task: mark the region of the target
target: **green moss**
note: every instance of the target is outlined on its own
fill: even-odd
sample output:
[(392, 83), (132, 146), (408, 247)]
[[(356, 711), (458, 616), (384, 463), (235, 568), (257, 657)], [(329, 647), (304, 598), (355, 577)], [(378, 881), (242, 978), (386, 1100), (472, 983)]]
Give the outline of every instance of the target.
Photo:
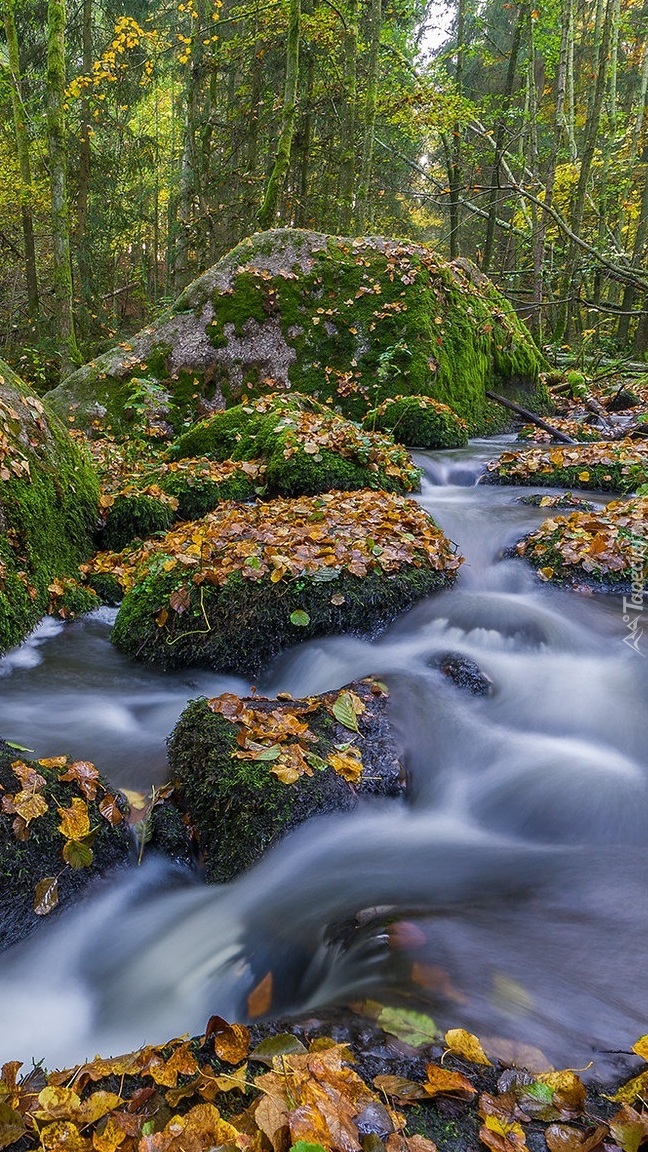
[[(222, 587), (205, 584), (196, 587), (176, 572), (163, 572), (165, 556), (161, 553), (145, 578), (124, 598), (111, 637), (117, 648), (134, 658), (168, 668), (197, 665), (228, 673), (254, 674), (284, 648), (310, 638), (335, 633), (366, 635), (378, 631), (419, 599), (447, 585), (448, 576), (428, 568), (406, 568), (394, 574), (372, 573), (363, 578), (344, 572), (325, 582), (305, 577), (280, 586), (266, 579), (254, 581), (234, 573)], [(180, 616), (172, 612), (163, 628), (155, 623), (172, 593), (182, 587), (189, 593), (189, 606)], [(291, 613), (306, 609), (309, 624), (301, 626), (291, 623)], [(331, 597), (344, 596), (343, 604), (331, 604)]]
[[(50, 598), (48, 587), (55, 577), (76, 575), (78, 566), (93, 550), (92, 536), (96, 525), (98, 504), (98, 483), (91, 463), (71, 439), (67, 431), (48, 410), (46, 402), (38, 400), (15, 375), (0, 362), (0, 425), (9, 445), (4, 456), (11, 478), (0, 480), (0, 652), (20, 642), (48, 609)], [(17, 466), (24, 460), (25, 470), (16, 475), (11, 462)]]
[(368, 413), (363, 422), (363, 427), (372, 430), (390, 432), (399, 443), (428, 449), (452, 449), (466, 446), (468, 441), (466, 424), (451, 408), (427, 397), (409, 396), (384, 401), (382, 405)]
[(263, 459), (266, 466), (264, 482), (268, 494), (294, 495), (315, 494), (335, 489), (353, 491), (363, 488), (379, 488), (389, 491), (410, 491), (418, 487), (419, 474), (405, 451), (395, 446), (391, 438), (363, 431), (309, 397), (291, 392), (290, 396), (276, 395), (215, 413), (178, 438), (168, 451), (168, 456), (175, 460), (194, 455), (208, 456), (218, 461)]
[(158, 497), (139, 493), (118, 494), (110, 508), (106, 522), (101, 534), (101, 548), (118, 551), (137, 538), (146, 538), (157, 532), (167, 532), (175, 520), (174, 508), (168, 502)]

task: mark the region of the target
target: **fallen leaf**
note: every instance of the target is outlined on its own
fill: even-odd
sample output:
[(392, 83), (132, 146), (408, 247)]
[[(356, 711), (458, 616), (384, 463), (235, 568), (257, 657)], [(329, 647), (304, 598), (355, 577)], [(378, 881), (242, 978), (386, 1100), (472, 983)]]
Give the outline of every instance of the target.
[(272, 1004), (273, 994), (273, 975), (270, 970), (248, 995), (247, 1002), (248, 1014), (252, 1020), (266, 1014), (269, 1011)]
[(491, 1062), (487, 1057), (477, 1037), (462, 1029), (451, 1029), (445, 1033), (445, 1041), (450, 1051), (454, 1054), (462, 1057), (473, 1063), (490, 1066)]

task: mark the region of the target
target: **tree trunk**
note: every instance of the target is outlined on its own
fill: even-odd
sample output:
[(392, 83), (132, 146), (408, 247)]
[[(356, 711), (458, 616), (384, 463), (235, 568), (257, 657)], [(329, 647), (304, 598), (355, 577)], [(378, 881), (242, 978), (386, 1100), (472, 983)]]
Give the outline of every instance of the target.
[(52, 292), (62, 379), (79, 364), (80, 358), (76, 340), (73, 310), (73, 285), (71, 268), (69, 210), (67, 194), (67, 160), (64, 107), (65, 91), (65, 0), (48, 0), (47, 17), (47, 80), (46, 84), (47, 126), (50, 173), (53, 265)]
[(299, 69), (299, 49), (301, 14), (300, 0), (290, 0), (290, 6), (285, 81), (281, 128), (274, 165), (268, 181), (263, 202), (258, 214), (259, 226), (263, 229), (275, 226), (279, 201), (290, 165), (292, 142), (295, 128)]
[(489, 196), (487, 225), (482, 264), (483, 270), (488, 274), (492, 259), (496, 220), (498, 216), (498, 206), (501, 160), (505, 142), (506, 116), (510, 106), (516, 74), (518, 57), (521, 43), (523, 26), (526, 19), (525, 6), (521, 5), (518, 11), (513, 38), (509, 54), (503, 101), (502, 113), (497, 122), (495, 133), (495, 152), (492, 170)]
[(32, 320), (38, 316), (39, 300), (31, 199), (32, 193), (30, 154), (30, 145), (23, 105), (18, 41), (14, 17), (14, 0), (4, 0), (2, 7), (3, 11), (11, 85), (10, 89), (16, 148), (23, 187), (21, 198), (21, 217), (25, 258), (25, 275), (29, 315)]
[(344, 34), (341, 140), (339, 187), (338, 231), (343, 235), (350, 233), (353, 216), (353, 202), (355, 186), (355, 139), (358, 29), (357, 0), (348, 0), (347, 22)]
[(356, 201), (356, 229), (359, 234), (373, 222), (373, 208), (370, 197), (370, 191), (373, 163), (380, 40), (382, 28), (382, 0), (370, 0), (369, 21), (369, 53), (365, 97), (361, 172)]

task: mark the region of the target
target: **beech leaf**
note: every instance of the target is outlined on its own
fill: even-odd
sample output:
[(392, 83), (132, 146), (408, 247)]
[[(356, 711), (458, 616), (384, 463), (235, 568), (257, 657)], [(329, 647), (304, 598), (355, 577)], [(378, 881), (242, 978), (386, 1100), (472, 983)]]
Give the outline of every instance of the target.
[(35, 889), (35, 895), (33, 908), (36, 914), (42, 916), (48, 915), (58, 904), (58, 881), (56, 877), (46, 877), (37, 883)]

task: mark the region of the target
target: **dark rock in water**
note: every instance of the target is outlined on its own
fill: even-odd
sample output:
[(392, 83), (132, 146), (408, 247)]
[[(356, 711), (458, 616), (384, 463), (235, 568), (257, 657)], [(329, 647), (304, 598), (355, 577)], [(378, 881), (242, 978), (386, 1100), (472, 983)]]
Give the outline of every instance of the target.
[(622, 388), (609, 400), (606, 402), (605, 406), (609, 412), (622, 412), (641, 403), (640, 397), (632, 390), (628, 388)]
[(441, 656), (435, 661), (440, 671), (458, 687), (468, 691), (475, 695), (487, 695), (493, 692), (493, 681), (481, 670), (476, 662), (469, 658), (457, 653), (448, 653)]
[(246, 869), (287, 832), (312, 816), (355, 808), (361, 795), (400, 797), (402, 791), (400, 763), (388, 715), (386, 693), (378, 682), (360, 681), (343, 690), (301, 700), (271, 700), (255, 697), (243, 699), (227, 693), (210, 701), (202, 698), (191, 703), (183, 713), (169, 741), (169, 758), (180, 801), (197, 830), (208, 881), (225, 882)]
[(132, 843), (128, 826), (107, 784), (90, 764), (61, 757), (36, 761), (22, 759), (18, 749), (0, 740), (0, 790), (2, 797), (0, 812), (0, 949), (8, 947), (29, 934), (48, 912), (74, 901), (92, 880), (128, 859)]

